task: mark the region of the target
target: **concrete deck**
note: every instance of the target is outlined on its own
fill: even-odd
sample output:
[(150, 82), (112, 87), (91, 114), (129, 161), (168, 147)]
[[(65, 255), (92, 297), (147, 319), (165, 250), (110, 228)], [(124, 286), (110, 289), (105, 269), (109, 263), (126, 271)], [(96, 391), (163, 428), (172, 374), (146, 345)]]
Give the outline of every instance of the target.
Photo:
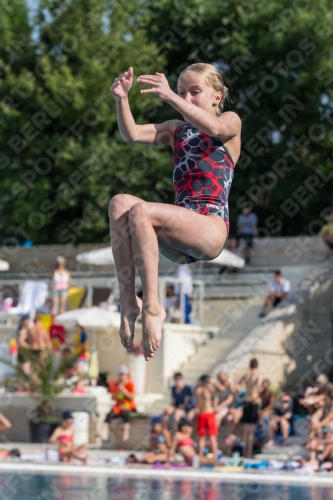
[(246, 470), (233, 472), (227, 469), (223, 471), (223, 466), (214, 469), (172, 468), (164, 468), (149, 466), (118, 466), (115, 461), (119, 455), (119, 451), (102, 450), (94, 447), (90, 448), (91, 456), (91, 464), (86, 466), (78, 463), (67, 464), (42, 460), (24, 460), (24, 455), (44, 455), (46, 446), (42, 445), (15, 443), (6, 444), (5, 448), (20, 448), (23, 459), (7, 459), (0, 461), (0, 473), (11, 472), (21, 475), (26, 474), (73, 474), (78, 475), (82, 474), (131, 477), (150, 478), (161, 478), (161, 473), (163, 469), (163, 479), (202, 479), (244, 482), (304, 484), (328, 484), (333, 485), (333, 473), (319, 473), (307, 474), (306, 476), (291, 472), (279, 472)]

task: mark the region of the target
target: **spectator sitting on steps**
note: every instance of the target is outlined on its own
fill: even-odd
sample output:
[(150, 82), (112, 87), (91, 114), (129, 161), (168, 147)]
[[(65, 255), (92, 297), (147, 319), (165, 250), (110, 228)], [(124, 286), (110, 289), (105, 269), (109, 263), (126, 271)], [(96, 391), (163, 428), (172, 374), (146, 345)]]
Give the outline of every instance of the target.
[(75, 448), (74, 441), (74, 431), (73, 427), (74, 417), (71, 411), (64, 411), (62, 417), (62, 421), (61, 425), (56, 428), (53, 433), (49, 439), (49, 443), (58, 443), (59, 459), (62, 462), (69, 462), (73, 460), (77, 459), (83, 462), (87, 465), (90, 455), (87, 453), (83, 454), (89, 444), (85, 444)]
[(190, 421), (194, 418), (195, 414), (195, 409), (193, 391), (191, 386), (186, 384), (185, 383), (182, 373), (178, 372), (174, 374), (174, 380), (175, 384), (172, 388), (172, 401), (170, 406), (165, 410), (164, 415), (164, 419), (165, 421), (169, 420), (172, 415), (176, 424), (181, 420), (179, 419), (186, 417), (186, 419)]
[(274, 280), (270, 283), (269, 288), (269, 293), (266, 298), (261, 312), (260, 311), (259, 317), (266, 317), (268, 307), (271, 305), (275, 307), (287, 297), (290, 290), (290, 282), (286, 279), (282, 277), (281, 271), (275, 271), (274, 276)]
[(165, 427), (163, 423), (163, 416), (156, 416), (151, 419), (150, 426), (151, 424), (150, 439), (150, 451), (145, 454), (142, 458), (138, 459), (134, 454), (130, 455), (128, 459), (128, 463), (138, 463), (153, 464), (157, 462), (162, 463), (166, 463), (169, 458), (169, 452), (171, 445), (171, 436), (169, 431)]
[(129, 440), (130, 434), (130, 430), (129, 413), (136, 411), (136, 407), (134, 398), (135, 396), (135, 387), (133, 381), (130, 379), (129, 370), (125, 365), (121, 365), (118, 369), (118, 377), (114, 380), (110, 380), (109, 385), (109, 391), (116, 403), (111, 409), (111, 410), (107, 415), (100, 431), (96, 436), (101, 437), (105, 428), (109, 425), (112, 420), (120, 417), (122, 420), (124, 425), (123, 430), (123, 435), (122, 439), (124, 443)]
[(266, 447), (271, 447), (274, 443), (274, 435), (277, 430), (281, 433), (283, 439), (282, 444), (286, 444), (290, 433), (293, 413), (293, 405), (291, 397), (284, 393), (279, 399), (277, 407), (273, 411), (273, 415), (269, 423), (268, 430), (268, 434), (269, 440)]

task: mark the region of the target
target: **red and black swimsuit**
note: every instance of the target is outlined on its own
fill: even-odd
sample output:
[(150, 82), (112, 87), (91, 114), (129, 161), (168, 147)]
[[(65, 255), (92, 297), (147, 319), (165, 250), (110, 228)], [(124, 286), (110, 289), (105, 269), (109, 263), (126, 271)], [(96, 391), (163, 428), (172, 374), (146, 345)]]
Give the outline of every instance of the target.
[[(203, 215), (215, 214), (221, 216), (225, 222), (229, 235), (229, 215), (228, 198), (232, 182), (234, 170), (234, 164), (228, 151), (220, 138), (209, 136), (190, 124), (186, 123), (177, 127), (174, 133), (174, 146), (173, 159), (174, 163), (173, 180), (175, 195), (175, 204), (194, 211)], [(191, 263), (198, 259), (191, 258)]]

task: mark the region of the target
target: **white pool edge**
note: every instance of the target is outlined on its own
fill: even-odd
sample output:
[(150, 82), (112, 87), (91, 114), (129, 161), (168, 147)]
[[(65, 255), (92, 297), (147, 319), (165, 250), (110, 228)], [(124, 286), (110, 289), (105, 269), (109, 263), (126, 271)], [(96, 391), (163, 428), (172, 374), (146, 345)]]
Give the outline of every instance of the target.
[(188, 469), (184, 470), (166, 469), (140, 469), (120, 467), (90, 466), (55, 464), (25, 463), (6, 463), (2, 462), (0, 465), (0, 473), (5, 472), (12, 471), (18, 474), (27, 473), (35, 474), (39, 472), (42, 473), (64, 473), (106, 475), (109, 477), (118, 476), (149, 478), (159, 478), (192, 479), (196, 480), (201, 479), (213, 479), (231, 481), (238, 481), (262, 483), (280, 483), (297, 484), (301, 483), (312, 484), (333, 484), (333, 477), (316, 475), (299, 475), (291, 473), (287, 474), (279, 472), (273, 473), (233, 472), (226, 472), (203, 470), (198, 469), (192, 470)]

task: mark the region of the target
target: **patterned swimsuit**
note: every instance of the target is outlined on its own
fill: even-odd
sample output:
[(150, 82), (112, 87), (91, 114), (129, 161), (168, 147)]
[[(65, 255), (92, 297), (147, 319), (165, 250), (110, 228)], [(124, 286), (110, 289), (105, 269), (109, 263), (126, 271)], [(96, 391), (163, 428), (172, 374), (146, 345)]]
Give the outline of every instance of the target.
[[(186, 123), (176, 128), (174, 135), (174, 147), (173, 158), (174, 164), (173, 181), (175, 193), (175, 204), (203, 215), (217, 214), (224, 219), (229, 235), (229, 215), (228, 198), (233, 178), (234, 164), (227, 149), (221, 139), (209, 136), (190, 124)], [(186, 254), (188, 264), (199, 260)]]

